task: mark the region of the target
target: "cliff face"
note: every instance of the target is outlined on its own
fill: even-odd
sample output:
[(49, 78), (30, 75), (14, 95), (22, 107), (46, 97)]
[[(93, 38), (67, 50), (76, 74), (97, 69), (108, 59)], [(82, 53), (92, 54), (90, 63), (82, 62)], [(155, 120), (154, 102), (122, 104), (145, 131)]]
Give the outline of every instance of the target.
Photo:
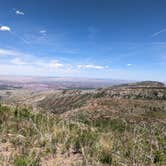
[(98, 93), (103, 95), (104, 96), (115, 98), (120, 98), (118, 99), (124, 98), (131, 99), (151, 99), (162, 100), (166, 99), (166, 88), (163, 83), (158, 82), (146, 81), (147, 82), (143, 82), (131, 84), (127, 84), (119, 86), (115, 86), (111, 88), (103, 89), (99, 90), (99, 92)]

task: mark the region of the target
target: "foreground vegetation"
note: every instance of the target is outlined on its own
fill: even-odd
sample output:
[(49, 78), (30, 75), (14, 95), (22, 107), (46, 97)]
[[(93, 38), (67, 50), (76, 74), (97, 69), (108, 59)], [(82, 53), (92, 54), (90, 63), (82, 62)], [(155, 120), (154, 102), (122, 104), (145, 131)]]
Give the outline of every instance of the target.
[(127, 120), (119, 118), (113, 119), (106, 119), (100, 118), (93, 120), (88, 119), (87, 115), (82, 113), (77, 114), (73, 119), (64, 119), (52, 114), (48, 114), (34, 113), (27, 109), (22, 109), (14, 107), (9, 107), (0, 105), (0, 165), (28, 166), (49, 165), (105, 165), (166, 165), (166, 144), (165, 125), (156, 122), (140, 124), (128, 122)]

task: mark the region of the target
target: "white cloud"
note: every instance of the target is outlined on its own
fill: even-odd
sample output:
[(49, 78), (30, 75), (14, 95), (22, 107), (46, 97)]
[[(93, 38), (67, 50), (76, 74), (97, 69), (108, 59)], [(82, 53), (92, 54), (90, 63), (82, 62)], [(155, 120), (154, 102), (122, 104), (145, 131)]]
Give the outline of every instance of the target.
[(15, 65), (24, 65), (28, 64), (28, 63), (24, 61), (19, 58), (15, 58), (10, 61), (10, 62)]
[(5, 49), (0, 48), (0, 56), (8, 56), (6, 57), (10, 56), (15, 58), (13, 59), (11, 59), (10, 62), (11, 63), (15, 65), (34, 65), (39, 66), (44, 68), (46, 67), (53, 68), (57, 68), (55, 69), (60, 68), (65, 66), (65, 65), (61, 63), (57, 60), (53, 59), (49, 60), (42, 59), (44, 60), (39, 60), (38, 57), (31, 54), (23, 53), (25, 52), (20, 52), (15, 50)]
[(155, 37), (161, 34), (162, 33), (166, 32), (166, 29), (163, 29), (159, 31), (154, 33), (151, 37)]
[(57, 60), (53, 60), (49, 63), (49, 67), (53, 68), (57, 68), (55, 69), (60, 68), (64, 66), (61, 62), (60, 64)]
[(20, 56), (18, 57), (22, 56), (26, 56), (29, 54), (27, 54), (13, 50), (7, 49), (1, 49), (0, 47), (0, 56), (17, 56), (15, 57)]
[(24, 15), (24, 12), (17, 10), (16, 11), (16, 15)]
[(78, 65), (78, 68), (82, 68), (93, 69), (100, 69), (98, 70), (106, 68), (105, 66), (93, 65), (89, 64), (87, 65)]
[(127, 64), (127, 66), (132, 66), (132, 64)]
[(48, 31), (44, 30), (40, 30), (41, 35), (42, 34), (44, 34)]
[(7, 26), (0, 26), (0, 31), (11, 31), (11, 28)]
[(0, 74), (14, 74), (40, 75), (58, 75), (70, 74), (79, 72), (77, 66), (75, 66), (75, 67), (70, 64), (61, 62), (57, 59), (51, 58), (52, 59), (48, 59), (48, 57), (44, 57), (42, 58), (39, 56), (22, 52), (16, 50), (6, 49), (0, 48), (0, 56), (2, 56), (2, 62), (0, 58)]
[(40, 34), (43, 36), (47, 36), (47, 31), (45, 30), (40, 30)]
[[(11, 74), (15, 73), (20, 74), (24, 73), (28, 75), (35, 75), (33, 74), (40, 75), (59, 75), (76, 74), (80, 75), (84, 73), (89, 72), (90, 69), (93, 69), (90, 71), (94, 72), (96, 72), (92, 70), (98, 70), (98, 72), (106, 71), (110, 71), (110, 67), (106, 66), (91, 64), (86, 64), (74, 65), (58, 60), (60, 59), (49, 58), (49, 60), (47, 56), (39, 56), (23, 52), (17, 50), (7, 49), (0, 48), (0, 56), (2, 56), (2, 62), (0, 59), (0, 74), (10, 73)], [(5, 70), (6, 67), (6, 72)]]

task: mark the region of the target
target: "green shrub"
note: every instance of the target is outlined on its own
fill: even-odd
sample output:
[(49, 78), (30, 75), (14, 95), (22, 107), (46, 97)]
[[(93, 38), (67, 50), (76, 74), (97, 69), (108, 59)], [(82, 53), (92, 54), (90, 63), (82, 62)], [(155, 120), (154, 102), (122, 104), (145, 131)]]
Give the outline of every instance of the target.
[(154, 163), (158, 164), (162, 164), (166, 163), (166, 150), (165, 152), (163, 151), (157, 151), (155, 152)]
[(16, 156), (14, 160), (14, 166), (27, 166), (28, 165), (28, 161), (25, 156)]
[(36, 156), (35, 152), (32, 153), (32, 154), (28, 156), (29, 155), (19, 155), (15, 156), (14, 162), (14, 166), (39, 166), (40, 165), (40, 161), (39, 157)]
[(111, 128), (113, 131), (124, 132), (126, 128), (126, 126), (124, 122), (122, 120), (118, 119), (112, 119), (114, 120), (108, 119), (96, 119), (98, 120), (94, 120), (93, 123), (94, 126), (99, 127), (99, 129), (101, 129), (103, 131), (110, 131)]
[(100, 162), (104, 163), (105, 164), (110, 164), (111, 166), (112, 162), (112, 155), (108, 153), (102, 152), (99, 157)]
[(103, 92), (99, 92), (95, 94), (92, 96), (95, 98), (100, 98), (105, 96), (105, 93)]

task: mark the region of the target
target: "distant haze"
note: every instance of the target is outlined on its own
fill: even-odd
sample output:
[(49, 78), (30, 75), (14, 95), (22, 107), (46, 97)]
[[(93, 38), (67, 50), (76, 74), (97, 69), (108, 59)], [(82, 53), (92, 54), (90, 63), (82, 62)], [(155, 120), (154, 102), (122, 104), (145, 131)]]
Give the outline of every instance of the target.
[(123, 80), (105, 79), (101, 79), (83, 78), (65, 77), (40, 77), (22, 76), (0, 76), (0, 85), (7, 85), (13, 87), (20, 87), (25, 89), (38, 90), (60, 89), (71, 89), (76, 88), (80, 89), (93, 88), (108, 87), (113, 85), (117, 85), (125, 83), (133, 82), (134, 81), (127, 80)]

